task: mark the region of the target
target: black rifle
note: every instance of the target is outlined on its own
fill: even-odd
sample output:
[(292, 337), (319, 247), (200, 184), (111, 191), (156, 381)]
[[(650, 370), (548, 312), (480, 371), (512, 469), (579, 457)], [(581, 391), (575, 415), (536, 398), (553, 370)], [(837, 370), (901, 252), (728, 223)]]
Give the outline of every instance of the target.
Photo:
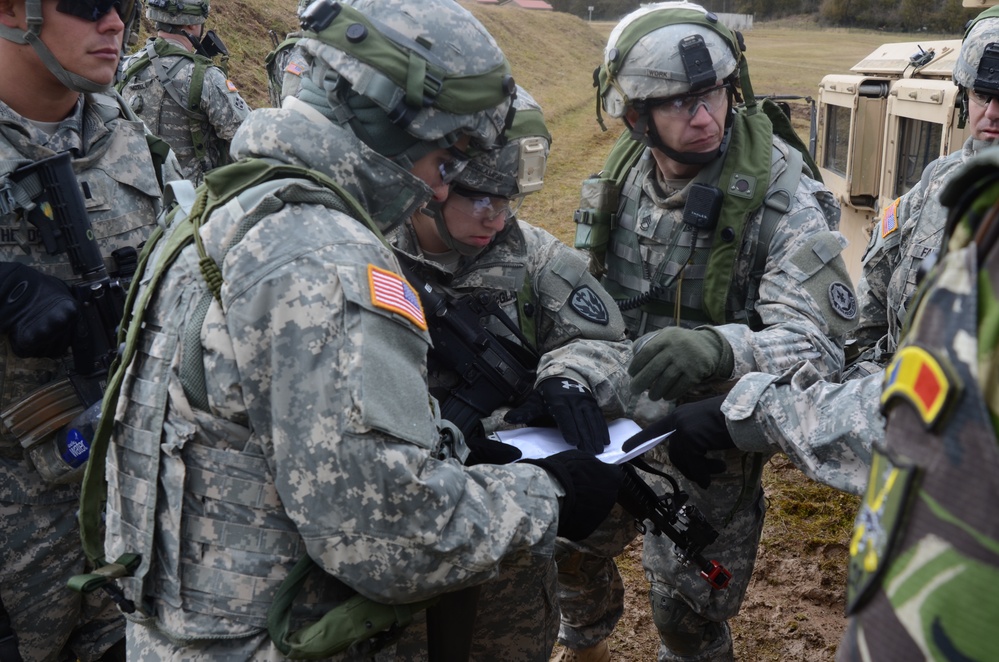
[[(693, 563), (699, 570), (699, 574), (713, 589), (725, 589), (731, 578), (731, 573), (715, 560), (709, 560), (703, 556), (702, 551), (718, 537), (718, 533), (693, 504), (686, 504), (689, 495), (680, 489), (676, 481), (669, 475), (654, 469), (641, 460), (636, 459), (622, 466), (624, 477), (618, 496), (618, 503), (636, 519), (636, 525), (641, 533), (651, 532), (655, 535), (665, 535), (674, 542), (678, 559), (686, 565)], [(672, 485), (672, 493), (659, 495), (637, 474), (636, 467), (663, 477)], [(651, 524), (651, 528), (645, 524), (646, 520)]]
[[(103, 396), (108, 370), (117, 353), (116, 335), (123, 313), (127, 286), (118, 279), (110, 277), (91, 226), (84, 199), (85, 182), (82, 189), (73, 170), (69, 152), (64, 152), (24, 166), (11, 173), (11, 179), (33, 192), (32, 199), (35, 205), (27, 214), (27, 220), (37, 228), (46, 251), (50, 255), (66, 253), (73, 271), (81, 279), (70, 288), (78, 304), (80, 314), (72, 344), (73, 368), (70, 379), (84, 405), (89, 407)], [(119, 254), (130, 257), (134, 271), (134, 248)]]
[[(440, 402), (442, 418), (454, 424), (466, 438), (482, 433), (480, 419), (490, 415), (501, 406), (519, 404), (532, 392), (539, 357), (496, 301), (486, 293), (452, 298), (438, 291), (417, 273), (417, 269), (411, 258), (399, 253), (404, 274), (419, 295), (426, 315), (433, 346), (427, 355), (430, 370), (448, 370), (458, 374), (458, 382), (447, 388), (432, 388), (431, 392)], [(472, 643), (472, 632), (480, 588), (475, 586), (443, 595), (441, 601), (427, 610), (428, 652), (430, 661), (458, 662), (468, 659)], [(482, 319), (491, 315), (501, 321), (523, 341), (523, 346), (496, 336), (482, 325)]]
[[(458, 381), (451, 386), (431, 389), (441, 406), (441, 417), (453, 423), (467, 438), (478, 432), (480, 419), (488, 416), (504, 405), (514, 406), (523, 402), (533, 390), (539, 356), (495, 300), (486, 293), (451, 298), (435, 289), (433, 285), (418, 276), (415, 268), (404, 266), (403, 272), (420, 296), (426, 315), (433, 346), (428, 355), (430, 370), (443, 368), (457, 373)], [(495, 335), (483, 326), (482, 320), (490, 315), (498, 319), (522, 340), (523, 346)]]

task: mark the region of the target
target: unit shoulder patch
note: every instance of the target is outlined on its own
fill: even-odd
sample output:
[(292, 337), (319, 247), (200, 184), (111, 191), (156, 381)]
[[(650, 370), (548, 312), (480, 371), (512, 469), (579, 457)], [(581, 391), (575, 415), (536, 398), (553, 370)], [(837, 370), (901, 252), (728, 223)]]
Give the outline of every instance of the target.
[(573, 290), (569, 303), (571, 309), (587, 320), (596, 324), (605, 325), (609, 324), (609, 313), (603, 301), (591, 287), (584, 285)]

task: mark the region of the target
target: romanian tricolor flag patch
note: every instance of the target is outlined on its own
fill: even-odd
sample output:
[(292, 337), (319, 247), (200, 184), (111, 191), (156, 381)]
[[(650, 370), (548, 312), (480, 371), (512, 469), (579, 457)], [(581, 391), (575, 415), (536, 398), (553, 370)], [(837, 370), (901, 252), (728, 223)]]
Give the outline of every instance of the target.
[(897, 209), (900, 202), (901, 198), (896, 198), (890, 205), (883, 210), (881, 224), (881, 234), (882, 238), (886, 237), (890, 234), (898, 229)]
[(420, 298), (411, 285), (399, 275), (387, 270), (368, 264), (368, 275), (372, 305), (399, 314), (412, 322), (422, 330), (426, 331), (428, 327)]
[(914, 406), (927, 429), (931, 428), (939, 419), (947, 403), (959, 389), (959, 384), (948, 378), (947, 372), (934, 356), (921, 347), (911, 345), (898, 350), (886, 371), (881, 401), (883, 408), (894, 398), (900, 398)]

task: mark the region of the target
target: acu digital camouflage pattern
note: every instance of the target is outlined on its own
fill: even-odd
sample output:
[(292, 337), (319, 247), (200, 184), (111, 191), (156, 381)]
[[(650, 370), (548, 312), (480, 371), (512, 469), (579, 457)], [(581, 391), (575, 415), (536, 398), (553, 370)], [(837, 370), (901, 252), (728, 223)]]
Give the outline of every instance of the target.
[[(993, 660), (999, 647), (999, 596), (991, 589), (999, 580), (999, 522), (993, 509), (999, 498), (999, 370), (996, 348), (999, 313), (999, 249), (996, 230), (998, 153), (994, 148), (974, 158), (950, 181), (940, 199), (947, 205), (959, 204), (961, 220), (946, 239), (947, 251), (917, 300), (907, 332), (886, 377), (884, 397), (887, 421), (884, 445), (879, 449), (851, 544), (850, 589), (848, 595), (849, 625), (836, 659), (843, 662), (889, 659), (962, 660)], [(905, 388), (908, 361), (915, 361), (920, 379), (917, 388)]]
[[(140, 352), (126, 374), (108, 461), (108, 557), (129, 550), (144, 554), (137, 576), (121, 583), (149, 620), (138, 614), (131, 631), (148, 628), (129, 642), (129, 655), (142, 660), (182, 653), (185, 659), (271, 659), (278, 656), (263, 627), (276, 587), (301, 555), (308, 553), (324, 572), (313, 573), (296, 602), (292, 628), (312, 620), (356, 592), (385, 603), (407, 603), (495, 578), (501, 560), (513, 553), (551, 554), (561, 491), (542, 469), (528, 465), (465, 467), (432, 458), (438, 444), (435, 410), (427, 395), (425, 356), (429, 337), (410, 321), (377, 305), (369, 283), (370, 266), (397, 273), (395, 255), (360, 222), (328, 207), (332, 192), (302, 179), (285, 179), (248, 190), (213, 214), (201, 232), (207, 252), (222, 268), (221, 305), (209, 298), (193, 245), (171, 267), (147, 315)], [(233, 140), (233, 155), (300, 164), (329, 176), (376, 213), (384, 229), (409, 216), (432, 195), (428, 187), (316, 113), (263, 109), (252, 112)], [(188, 349), (179, 349), (184, 337), (194, 338), (202, 359), (187, 366), (204, 371), (209, 411), (193, 410), (178, 375)], [(370, 647), (361, 646), (336, 659), (372, 659)], [(191, 327), (199, 299), (209, 303), (204, 324)]]
[(939, 199), (939, 193), (968, 160), (991, 143), (969, 137), (961, 150), (928, 164), (919, 183), (892, 205), (895, 229), (886, 232), (884, 217), (875, 225), (863, 262), (862, 276), (858, 286), (859, 327), (851, 334), (863, 349), (846, 373), (847, 380), (843, 385), (823, 380), (821, 373), (806, 362), (779, 377), (767, 374), (749, 374), (740, 380), (727, 396), (723, 409), (736, 444), (746, 450), (781, 450), (809, 477), (837, 489), (854, 494), (863, 494), (869, 471), (872, 445), (882, 442), (885, 421), (880, 412), (879, 397), (884, 369), (896, 350), (925, 261), (941, 245), (947, 214)]
[[(436, 281), (448, 280), (444, 288), (457, 296), (487, 291), (496, 298), (504, 312), (521, 329), (525, 328), (518, 307), (518, 296), (528, 291), (531, 298), (522, 304), (530, 314), (528, 324), (535, 330), (529, 339), (542, 357), (538, 367), (537, 383), (551, 377), (567, 377), (588, 385), (607, 417), (623, 416), (627, 389), (627, 364), (631, 354), (631, 343), (625, 339), (624, 325), (613, 301), (587, 270), (587, 260), (580, 252), (568, 247), (548, 232), (521, 220), (513, 220), (478, 256), (461, 258), (456, 272), (450, 278), (438, 270)], [(411, 255), (420, 254), (413, 226), (408, 223), (390, 235), (390, 241), (400, 250)], [(513, 333), (497, 319), (490, 318), (484, 326), (497, 336), (515, 340)], [(586, 290), (596, 299), (592, 311), (579, 302), (576, 292)], [(430, 375), (431, 382), (446, 385), (454, 379), (444, 375)], [(434, 263), (428, 263), (428, 270), (434, 269)], [(595, 321), (603, 313), (604, 321)]]
[[(55, 658), (65, 647), (85, 662), (95, 659), (123, 635), (123, 622), (114, 604), (101, 593), (84, 598), (66, 588), (67, 577), (85, 571), (76, 518), (79, 485), (48, 485), (29, 462), (16, 438), (0, 430), (0, 572), (4, 605), (10, 613), (23, 657), (30, 662)], [(50, 137), (0, 102), (0, 160), (10, 169), (71, 149), (81, 155), (72, 161), (79, 180), (88, 184), (91, 196), (84, 198), (94, 232), (112, 272), (117, 267), (109, 257), (114, 249), (137, 246), (150, 234), (159, 206), (160, 191), (141, 122), (125, 120), (116, 100), (106, 94), (81, 95), (77, 107)], [(0, 261), (22, 263), (69, 282), (75, 279), (66, 255), (46, 255), (36, 229), (14, 213), (0, 217)], [(3, 395), (0, 405), (3, 409), (42, 385), (65, 376), (62, 360), (17, 358), (4, 337), (0, 384)], [(163, 173), (167, 180), (179, 179), (176, 163), (170, 156)]]
[[(462, 257), (453, 278), (427, 262), (422, 270), (424, 277), (443, 286), (452, 296), (486, 294), (495, 298), (512, 322), (522, 329), (520, 309), (524, 310), (535, 333), (528, 338), (541, 356), (537, 381), (553, 377), (568, 377), (589, 386), (607, 418), (622, 417), (625, 405), (620, 394), (627, 392), (627, 364), (631, 354), (630, 342), (625, 340), (624, 324), (614, 303), (587, 269), (587, 258), (541, 229), (520, 220), (512, 220), (484, 251), (473, 257)], [(559, 622), (555, 564), (551, 557), (531, 553), (503, 562), (498, 579), (483, 585), (473, 638), (473, 659), (548, 660), (554, 645)], [(421, 254), (413, 226), (408, 222), (389, 237), (396, 248), (415, 257)], [(595, 313), (586, 308), (581, 315), (577, 299), (584, 294), (597, 298), (604, 322), (594, 321)], [(484, 324), (493, 334), (519, 343), (511, 331), (492, 316)], [(430, 387), (446, 387), (457, 382), (456, 374), (430, 371)], [(505, 407), (483, 421), (486, 432), (510, 427), (503, 420)], [(519, 295), (530, 292), (528, 300), (518, 302)]]
[[(825, 377), (837, 377), (843, 367), (842, 340), (853, 327), (855, 312), (842, 307), (830, 294), (833, 284), (844, 286), (852, 298), (852, 287), (840, 254), (844, 241), (827, 216), (828, 190), (802, 174), (787, 211), (780, 218), (768, 243), (759, 240), (763, 209), (754, 212), (749, 219), (733, 277), (731, 292), (742, 292), (744, 299), (729, 298), (726, 314), (744, 316), (752, 303), (759, 319), (757, 328), (739, 322), (715, 326), (730, 344), (734, 354), (733, 380), (755, 370), (778, 375), (808, 357)], [(669, 538), (646, 535), (643, 542), (643, 559), (654, 605), (687, 604), (706, 624), (724, 622), (738, 612), (752, 573), (765, 510), (761, 481), (762, 466), (772, 451), (747, 453), (735, 450), (717, 454), (726, 461), (727, 471), (714, 477), (707, 491), (683, 477), (670, 463), (665, 446), (646, 453), (646, 459), (657, 468), (673, 476), (720, 535), (704, 554), (719, 561), (734, 574), (728, 589), (714, 592), (693, 568), (680, 565)], [(622, 237), (619, 248), (613, 235), (606, 254), (609, 275), (602, 281), (615, 298), (624, 298), (649, 290), (648, 278), (668, 259), (673, 243), (680, 247), (672, 258), (676, 261), (686, 248), (693, 248), (692, 269), (683, 279), (679, 321), (671, 316), (678, 289), (674, 282), (655, 299), (670, 301), (651, 312), (633, 311), (624, 315), (632, 333), (651, 333), (672, 323), (693, 327), (705, 323), (698, 317), (707, 255), (711, 249), (712, 236), (694, 236), (681, 219), (690, 184), (664, 193), (664, 182), (657, 181), (656, 169), (651, 166), (638, 186), (621, 191), (622, 207), (631, 196), (639, 196), (631, 237)], [(587, 550), (590, 558), (580, 561), (576, 588), (559, 589), (564, 611), (586, 612), (589, 605), (567, 606), (584, 587), (614, 576), (605, 566), (624, 549), (586, 542), (571, 551)], [(644, 426), (660, 419), (672, 409), (673, 402), (651, 401), (643, 393), (629, 402), (629, 416)], [(609, 635), (611, 630), (600, 633), (596, 624), (570, 626), (563, 618), (559, 641), (571, 648), (581, 648)], [(786, 166), (787, 145), (774, 136), (770, 189)], [(663, 479), (650, 475), (647, 482), (660, 494), (672, 489)], [(709, 654), (731, 657), (731, 644), (718, 641)], [(767, 251), (762, 274), (754, 275), (755, 251)], [(659, 660), (680, 659), (661, 645)], [(655, 605), (652, 613), (662, 622), (666, 615)], [(606, 536), (619, 545), (628, 536)], [(590, 600), (600, 593), (585, 589)], [(712, 392), (712, 386), (700, 390), (702, 395)]]
[[(691, 84), (677, 44), (683, 39), (695, 34), (701, 36), (708, 51), (716, 80), (723, 80), (736, 72), (738, 60), (729, 43), (716, 31), (706, 27), (682, 22), (694, 12), (705, 17), (709, 12), (699, 5), (687, 2), (665, 2), (646, 5), (631, 13), (615, 26), (605, 47), (601, 75), (609, 75), (610, 69), (615, 72), (600, 91), (603, 108), (611, 117), (620, 118), (635, 100), (658, 99), (689, 93)], [(631, 25), (653, 13), (671, 13), (677, 21), (652, 31), (639, 39), (626, 54), (618, 52), (619, 41)], [(628, 63), (623, 65), (619, 61), (623, 56)]]
[[(168, 40), (154, 37), (148, 40), (146, 46), (125, 60), (121, 66), (124, 71), (156, 45), (164, 54), (134, 75), (121, 90), (122, 96), (138, 116), (144, 121), (151, 132), (166, 141), (176, 154), (185, 178), (199, 185), (206, 172), (229, 161), (229, 143), (250, 109), (224, 71), (211, 63), (205, 68), (199, 107), (195, 109), (189, 107), (191, 99), (191, 80), (195, 70), (195, 63), (184, 48)], [(192, 115), (202, 129), (204, 157), (198, 159), (191, 127)], [(188, 104), (183, 107), (172, 98), (158, 72), (158, 66), (162, 66), (177, 93)]]
[(958, 168), (974, 155), (993, 143), (969, 137), (961, 150), (929, 163), (918, 184), (888, 208), (893, 208), (895, 229), (885, 229), (885, 218), (881, 219), (873, 228), (870, 242), (863, 258), (863, 269), (857, 289), (859, 308), (859, 324), (852, 336), (863, 351), (859, 360), (870, 361), (883, 368), (890, 360), (896, 348), (907, 317), (908, 304), (916, 290), (923, 261), (940, 247), (947, 213), (939, 202), (939, 193)]

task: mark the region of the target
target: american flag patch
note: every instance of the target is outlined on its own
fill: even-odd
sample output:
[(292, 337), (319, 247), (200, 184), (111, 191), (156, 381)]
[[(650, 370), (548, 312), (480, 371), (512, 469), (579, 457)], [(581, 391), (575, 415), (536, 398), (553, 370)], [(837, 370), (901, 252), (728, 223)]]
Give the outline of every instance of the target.
[(301, 76), (304, 70), (303, 66), (299, 63), (292, 61), (287, 64), (285, 71), (292, 74), (296, 76)]
[(427, 324), (421, 301), (417, 293), (407, 281), (395, 273), (368, 264), (368, 275), (371, 293), (371, 301), (374, 306), (399, 314), (412, 322), (422, 330), (427, 330)]
[(881, 227), (881, 234), (882, 238), (886, 237), (893, 232), (898, 229), (897, 212), (897, 208), (901, 199), (897, 197), (894, 202), (884, 209), (882, 216)]
[(230, 92), (234, 92), (238, 91), (236, 86), (231, 80), (227, 79), (226, 82), (227, 88), (228, 88)]

